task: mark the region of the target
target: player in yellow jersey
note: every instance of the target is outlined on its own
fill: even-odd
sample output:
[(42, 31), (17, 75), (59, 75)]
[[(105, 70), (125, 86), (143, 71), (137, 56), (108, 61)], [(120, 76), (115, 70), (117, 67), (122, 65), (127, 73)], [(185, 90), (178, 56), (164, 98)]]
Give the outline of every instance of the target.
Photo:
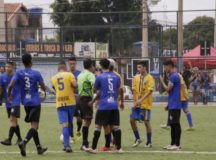
[(77, 86), (77, 84), (74, 76), (72, 73), (68, 72), (67, 71), (66, 63), (63, 61), (59, 63), (58, 69), (58, 73), (54, 76), (53, 76), (51, 80), (53, 88), (55, 89), (56, 95), (56, 106), (58, 114), (59, 122), (62, 126), (62, 130), (64, 146), (64, 151), (68, 153), (73, 152), (69, 143), (70, 135), (72, 127), (68, 124), (72, 124), (73, 122), (73, 117), (74, 115), (76, 102), (75, 97), (75, 89)]
[(145, 146), (146, 148), (150, 148), (152, 147), (152, 143), (151, 139), (152, 135), (152, 130), (150, 122), (151, 117), (151, 113), (153, 96), (152, 96), (155, 83), (153, 78), (147, 71), (147, 67), (144, 61), (140, 61), (137, 65), (137, 70), (139, 74), (136, 75), (133, 80), (132, 87), (134, 99), (134, 107), (132, 108), (132, 112), (130, 116), (130, 120), (131, 126), (133, 130), (135, 138), (136, 138), (133, 147), (136, 147), (142, 142), (140, 138), (137, 125), (137, 121), (144, 121), (146, 127), (147, 135), (147, 142)]

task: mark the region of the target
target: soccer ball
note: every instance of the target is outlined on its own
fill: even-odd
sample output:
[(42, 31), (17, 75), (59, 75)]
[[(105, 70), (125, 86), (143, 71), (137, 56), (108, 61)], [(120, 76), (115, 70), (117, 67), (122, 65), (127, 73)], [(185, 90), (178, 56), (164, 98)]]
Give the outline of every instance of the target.
[(60, 136), (60, 142), (63, 143), (63, 139), (64, 137), (62, 133)]

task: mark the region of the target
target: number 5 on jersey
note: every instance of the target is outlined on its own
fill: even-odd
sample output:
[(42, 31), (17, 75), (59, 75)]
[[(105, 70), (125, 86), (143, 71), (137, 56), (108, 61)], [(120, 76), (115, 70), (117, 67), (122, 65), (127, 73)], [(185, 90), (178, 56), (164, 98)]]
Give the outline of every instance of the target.
[(58, 78), (57, 80), (58, 84), (58, 88), (60, 91), (65, 89), (64, 88), (63, 78)]

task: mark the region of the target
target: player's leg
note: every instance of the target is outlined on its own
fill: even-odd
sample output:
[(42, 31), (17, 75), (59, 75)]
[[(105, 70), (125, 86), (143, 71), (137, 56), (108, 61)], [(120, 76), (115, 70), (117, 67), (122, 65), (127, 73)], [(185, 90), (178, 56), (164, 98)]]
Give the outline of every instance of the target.
[(134, 142), (133, 147), (137, 147), (142, 141), (141, 141), (137, 125), (137, 120), (139, 120), (140, 113), (140, 109), (138, 108), (132, 108), (132, 112), (130, 116), (130, 121), (131, 127), (133, 131), (135, 139), (135, 144)]
[(13, 127), (14, 125), (15, 127), (15, 129), (14, 130), (17, 137), (17, 144), (19, 144), (22, 140), (22, 139), (19, 126), (18, 121), (18, 120), (20, 117), (20, 106), (16, 106), (16, 108), (15, 106), (13, 111), (12, 109), (11, 116), (13, 116), (15, 118), (14, 121)]
[(144, 118), (144, 122), (146, 129), (146, 133), (147, 141), (145, 145), (146, 148), (151, 148), (152, 146), (152, 128), (150, 123), (151, 117), (151, 111), (149, 110), (145, 110), (144, 108), (143, 112)]
[(1, 141), (2, 146), (3, 145), (10, 146), (12, 144), (11, 141), (13, 136), (15, 132), (15, 126), (17, 126), (12, 124), (16, 122), (13, 121), (15, 121), (13, 116), (11, 116), (11, 112), (12, 108), (6, 108), (8, 117), (10, 119), (11, 125), (10, 130), (9, 128), (8, 138), (3, 141)]
[(120, 126), (120, 115), (119, 110), (112, 110), (110, 111), (109, 120), (109, 124), (113, 130), (114, 132), (114, 138), (116, 147), (116, 151), (120, 153), (122, 150), (121, 142), (121, 138), (122, 134)]
[(81, 116), (82, 115), (76, 117), (77, 119), (77, 133), (76, 133), (78, 141), (80, 139), (82, 135), (81, 130), (83, 122)]
[(80, 104), (82, 115), (82, 116), (84, 123), (82, 130), (82, 136), (83, 140), (81, 148), (81, 150), (86, 150), (89, 146), (88, 138), (89, 132), (89, 127), (90, 127), (93, 116), (93, 108), (88, 106), (88, 104), (92, 99), (91, 97), (87, 98), (89, 97), (84, 97), (82, 98), (81, 96), (80, 100)]
[(190, 131), (193, 130), (193, 125), (191, 113), (189, 112), (188, 105), (188, 101), (183, 101), (182, 103), (182, 107), (183, 111), (185, 114), (189, 125), (189, 129), (186, 130)]
[(170, 110), (170, 116), (171, 132), (171, 145), (170, 145), (164, 149), (173, 150), (178, 150), (180, 149), (180, 145), (181, 131), (180, 118), (181, 110)]
[(112, 141), (111, 127), (109, 125), (105, 125), (104, 127), (103, 125), (105, 137), (105, 146), (100, 149), (102, 151), (110, 151), (111, 150), (111, 146), (110, 148)]

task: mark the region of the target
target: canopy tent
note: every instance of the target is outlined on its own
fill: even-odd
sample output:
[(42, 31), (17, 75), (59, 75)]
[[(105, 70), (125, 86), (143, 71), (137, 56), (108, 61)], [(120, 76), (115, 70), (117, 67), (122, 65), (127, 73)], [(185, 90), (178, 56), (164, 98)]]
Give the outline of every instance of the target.
[[(200, 53), (200, 45), (196, 47), (195, 48), (188, 52), (183, 55), (183, 60), (184, 66), (188, 68), (189, 67), (189, 63), (191, 63), (192, 67), (198, 67), (200, 69), (215, 69), (216, 67), (216, 48), (211, 47), (210, 51), (210, 55), (204, 56), (203, 57)], [(176, 62), (177, 62), (177, 60), (176, 58), (172, 58), (173, 61)]]

